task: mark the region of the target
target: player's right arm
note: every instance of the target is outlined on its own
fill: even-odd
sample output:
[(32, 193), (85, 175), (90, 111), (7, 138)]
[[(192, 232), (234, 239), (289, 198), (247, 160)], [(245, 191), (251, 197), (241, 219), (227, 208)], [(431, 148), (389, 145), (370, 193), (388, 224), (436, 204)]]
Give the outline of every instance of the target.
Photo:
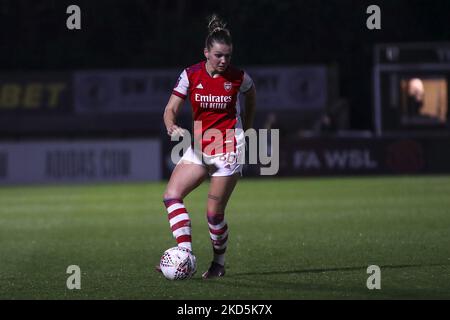
[(178, 112), (187, 96), (189, 85), (189, 80), (185, 69), (181, 74), (176, 83), (164, 112), (164, 116), (163, 116), (168, 135), (171, 136), (177, 135), (184, 136), (184, 129), (176, 125), (176, 120)]
[(168, 135), (171, 136), (177, 135), (184, 136), (184, 129), (176, 125), (176, 120), (179, 110), (184, 102), (184, 99), (172, 93), (165, 109), (163, 118), (167, 131)]

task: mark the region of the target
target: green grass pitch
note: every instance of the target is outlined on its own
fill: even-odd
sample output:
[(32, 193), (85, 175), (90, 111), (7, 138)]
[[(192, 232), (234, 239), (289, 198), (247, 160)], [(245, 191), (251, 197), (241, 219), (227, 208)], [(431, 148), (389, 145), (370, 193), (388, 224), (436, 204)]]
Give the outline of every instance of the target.
[[(207, 182), (184, 199), (193, 223), (193, 244), (199, 268), (194, 278), (187, 281), (169, 281), (153, 270), (163, 252), (174, 244), (161, 198), (166, 183), (100, 185), (9, 187), (0, 187), (0, 299), (265, 299), (450, 299), (450, 177), (407, 177), (244, 179), (240, 181), (231, 199), (226, 213), (230, 234), (227, 256), (227, 275), (222, 279), (203, 281), (200, 274), (209, 266), (212, 253), (205, 216)], [(78, 265), (81, 269), (81, 290), (69, 290), (66, 286), (68, 265)], [(368, 265), (378, 265), (381, 269), (381, 290), (369, 290), (366, 286)]]

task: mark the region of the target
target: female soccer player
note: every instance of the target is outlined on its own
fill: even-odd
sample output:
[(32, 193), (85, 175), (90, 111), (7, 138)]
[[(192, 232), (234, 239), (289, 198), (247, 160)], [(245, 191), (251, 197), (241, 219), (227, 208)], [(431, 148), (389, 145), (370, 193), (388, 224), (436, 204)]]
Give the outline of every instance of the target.
[[(169, 136), (182, 135), (187, 131), (176, 124), (177, 114), (185, 99), (189, 97), (192, 107), (194, 123), (194, 138), (190, 148), (185, 153), (174, 169), (164, 194), (164, 202), (172, 232), (179, 246), (192, 250), (191, 233), (191, 222), (188, 212), (183, 203), (183, 199), (209, 176), (211, 176), (207, 202), (207, 218), (213, 250), (213, 260), (209, 268), (202, 276), (205, 280), (225, 275), (225, 252), (227, 247), (228, 229), (224, 216), (227, 203), (242, 172), (243, 146), (245, 142), (243, 130), (252, 128), (255, 109), (256, 92), (252, 80), (247, 73), (230, 65), (232, 53), (232, 40), (231, 35), (225, 24), (217, 15), (213, 15), (209, 20), (204, 52), (206, 60), (185, 69), (180, 76), (164, 111), (164, 122)], [(245, 115), (243, 125), (240, 116), (239, 92), (245, 94)]]

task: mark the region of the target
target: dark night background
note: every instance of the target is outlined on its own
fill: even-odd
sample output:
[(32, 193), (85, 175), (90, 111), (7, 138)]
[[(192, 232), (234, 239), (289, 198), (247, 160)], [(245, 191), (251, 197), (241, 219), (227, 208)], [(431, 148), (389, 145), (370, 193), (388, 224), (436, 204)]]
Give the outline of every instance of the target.
[[(450, 37), (450, 0), (423, 0), (359, 1), (355, 0), (239, 1), (182, 1), (148, 1), (142, 0), (120, 1), (1, 0), (0, 9), (1, 69), (7, 71), (96, 69), (107, 68), (162, 68), (166, 67), (183, 68), (202, 59), (202, 52), (206, 29), (206, 17), (213, 12), (219, 13), (228, 24), (233, 36), (234, 44), (233, 63), (238, 66), (325, 64), (337, 66), (339, 71), (340, 94), (349, 101), (351, 113), (351, 129), (372, 130), (372, 101), (371, 84), (373, 45), (377, 43), (398, 42), (448, 41)], [(82, 31), (69, 31), (66, 27), (66, 8), (71, 4), (79, 4), (82, 14)], [(381, 7), (382, 30), (371, 31), (366, 28), (367, 8), (371, 3)]]

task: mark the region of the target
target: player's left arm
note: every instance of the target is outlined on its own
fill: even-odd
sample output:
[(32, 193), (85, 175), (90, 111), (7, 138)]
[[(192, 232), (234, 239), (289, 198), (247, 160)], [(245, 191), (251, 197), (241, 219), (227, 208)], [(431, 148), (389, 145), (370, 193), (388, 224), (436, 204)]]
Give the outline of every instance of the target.
[(245, 132), (248, 129), (253, 128), (253, 122), (255, 114), (256, 106), (256, 90), (254, 85), (252, 85), (252, 86), (249, 90), (244, 93), (245, 99), (245, 107), (244, 122), (243, 124)]

